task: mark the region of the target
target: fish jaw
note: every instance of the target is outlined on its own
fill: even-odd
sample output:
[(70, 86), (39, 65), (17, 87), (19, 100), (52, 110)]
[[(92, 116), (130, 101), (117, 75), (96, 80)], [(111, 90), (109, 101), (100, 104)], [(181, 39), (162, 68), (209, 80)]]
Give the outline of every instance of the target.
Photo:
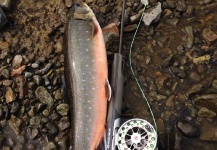
[[(68, 98), (70, 99), (71, 114), (72, 127), (71, 129), (72, 133), (71, 137), (72, 141), (72, 148), (76, 150), (79, 149), (91, 150), (95, 150), (99, 145), (103, 137), (105, 128), (107, 108), (107, 98), (106, 89), (108, 74), (107, 63), (106, 50), (101, 28), (95, 16), (90, 8), (86, 4), (82, 4), (81, 8), (77, 7), (72, 15), (67, 28), (66, 34), (67, 40), (66, 38), (65, 66), (65, 70), (66, 82)], [(88, 74), (83, 76), (83, 73)]]

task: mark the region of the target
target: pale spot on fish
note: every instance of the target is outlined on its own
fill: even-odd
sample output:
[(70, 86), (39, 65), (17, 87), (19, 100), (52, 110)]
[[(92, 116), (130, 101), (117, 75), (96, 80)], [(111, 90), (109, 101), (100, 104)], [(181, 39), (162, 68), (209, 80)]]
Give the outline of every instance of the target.
[(89, 51), (87, 48), (86, 51)]

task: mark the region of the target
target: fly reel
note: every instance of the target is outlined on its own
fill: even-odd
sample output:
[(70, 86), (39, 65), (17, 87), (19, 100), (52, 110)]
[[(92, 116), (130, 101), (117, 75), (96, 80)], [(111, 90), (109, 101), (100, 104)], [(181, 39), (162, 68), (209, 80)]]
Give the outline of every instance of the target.
[(118, 147), (119, 150), (154, 150), (156, 146), (157, 140), (157, 134), (155, 130), (151, 124), (145, 120), (141, 119), (131, 119), (122, 124), (117, 133), (115, 142)]

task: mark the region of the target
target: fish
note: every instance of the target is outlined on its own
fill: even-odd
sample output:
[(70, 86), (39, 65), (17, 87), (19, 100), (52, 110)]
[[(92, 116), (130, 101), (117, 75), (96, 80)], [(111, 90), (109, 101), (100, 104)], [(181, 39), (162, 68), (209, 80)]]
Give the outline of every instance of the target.
[(68, 23), (66, 27), (65, 35), (66, 35), (65, 39), (64, 62), (64, 69), (66, 89), (67, 99), (69, 99), (71, 116), (70, 115), (71, 123), (71, 134), (70, 139), (71, 145), (71, 149), (76, 150), (94, 150), (98, 148), (100, 144), (103, 140), (105, 129), (107, 109), (107, 103), (111, 96), (111, 89), (108, 80), (108, 70), (106, 50), (105, 44), (101, 28), (97, 20), (95, 15), (89, 6), (86, 3), (82, 2), (75, 5), (69, 17)]

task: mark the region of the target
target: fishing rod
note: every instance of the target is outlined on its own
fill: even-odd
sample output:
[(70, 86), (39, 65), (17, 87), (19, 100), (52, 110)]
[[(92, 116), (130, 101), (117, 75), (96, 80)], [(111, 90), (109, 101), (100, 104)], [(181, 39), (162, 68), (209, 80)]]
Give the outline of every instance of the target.
[[(121, 53), (122, 51), (123, 33), (125, 8), (126, 2), (123, 0), (122, 12), (121, 25), (120, 36), (119, 49), (119, 53), (114, 53), (114, 58), (112, 66), (111, 86), (112, 92), (112, 96), (110, 101), (108, 105), (107, 119), (105, 136), (104, 137), (104, 146), (103, 150), (123, 150), (127, 149), (132, 150), (130, 149), (143, 150), (154, 150), (156, 146), (157, 142), (157, 134), (154, 128), (150, 123), (145, 120), (136, 118), (134, 119), (130, 119), (122, 124), (123, 120), (121, 117), (121, 112), (123, 96), (124, 82), (124, 61), (123, 57)], [(139, 26), (141, 22), (141, 18), (136, 31), (131, 45), (129, 58), (130, 60), (130, 66), (131, 64), (131, 51), (134, 40)], [(148, 0), (141, 0), (145, 7), (148, 5)], [(134, 73), (132, 67), (131, 69), (132, 73)], [(147, 103), (150, 109), (148, 101)], [(142, 92), (143, 96), (145, 94)], [(156, 128), (156, 123), (155, 126)]]

